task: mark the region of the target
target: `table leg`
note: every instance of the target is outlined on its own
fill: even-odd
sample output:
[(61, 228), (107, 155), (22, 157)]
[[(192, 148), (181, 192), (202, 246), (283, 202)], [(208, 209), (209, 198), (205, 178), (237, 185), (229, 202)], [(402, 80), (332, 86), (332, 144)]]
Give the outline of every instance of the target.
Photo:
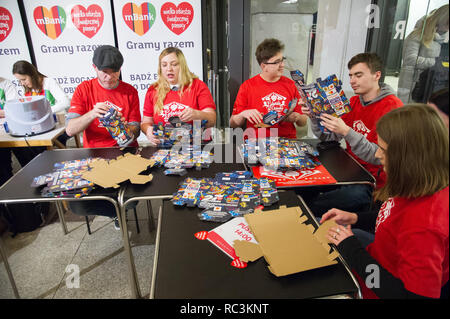
[(64, 214), (64, 209), (61, 201), (57, 201), (55, 202), (57, 211), (60, 221), (62, 228), (64, 236), (65, 235), (68, 233), (67, 225), (66, 224)]
[(138, 282), (138, 278), (135, 265), (131, 247), (129, 239), (127, 226), (126, 219), (126, 211), (125, 207), (119, 199), (120, 206), (118, 211), (116, 211), (122, 233), (124, 243), (124, 247), (127, 258), (129, 268), (129, 272), (132, 296), (134, 299), (141, 298), (140, 289)]
[(7, 254), (4, 248), (3, 242), (0, 236), (0, 254), (3, 260), (11, 285), (13, 289), (14, 294), (17, 299), (20, 299), (20, 294), (19, 296), (18, 290), (13, 277), (12, 272), (9, 265), (7, 257)]
[(155, 286), (157, 269), (158, 259), (160, 240), (161, 223), (162, 217), (162, 211), (164, 203), (164, 200), (163, 202), (159, 209), (158, 220), (158, 225), (157, 229), (155, 247), (154, 258), (151, 277), (151, 283), (149, 299), (154, 299), (155, 290)]
[(155, 223), (153, 213), (152, 204), (151, 200), (147, 200), (146, 202), (147, 208), (148, 220), (149, 232), (153, 231), (155, 228)]

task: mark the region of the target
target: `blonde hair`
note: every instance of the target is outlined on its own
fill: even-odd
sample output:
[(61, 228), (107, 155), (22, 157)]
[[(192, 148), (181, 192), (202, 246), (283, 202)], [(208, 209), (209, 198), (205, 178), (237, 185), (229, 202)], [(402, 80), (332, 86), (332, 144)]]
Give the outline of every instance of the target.
[(179, 48), (169, 47), (162, 51), (159, 57), (158, 74), (158, 80), (152, 84), (156, 91), (156, 101), (154, 104), (154, 113), (157, 114), (162, 110), (165, 97), (170, 90), (170, 85), (166, 78), (162, 75), (161, 64), (161, 60), (166, 56), (170, 54), (175, 53), (178, 60), (180, 66), (180, 70), (178, 75), (178, 79), (180, 87), (179, 92), (180, 96), (182, 95), (185, 89), (189, 89), (195, 78), (199, 78), (189, 70), (185, 57), (183, 53)]
[[(436, 31), (437, 27), (446, 24), (448, 25), (449, 21), (449, 5), (447, 4), (437, 9), (428, 16), (422, 22), (412, 33), (419, 37), (422, 37), (421, 43), (428, 48), (429, 48), (434, 38)], [(425, 26), (423, 25), (425, 22)]]
[(387, 179), (385, 185), (375, 193), (375, 198), (382, 201), (392, 197), (416, 198), (431, 195), (448, 186), (449, 182), (449, 136), (447, 128), (436, 111), (427, 105), (423, 104), (410, 104), (391, 111), (383, 116), (376, 125), (377, 134), (387, 145), (385, 165)]

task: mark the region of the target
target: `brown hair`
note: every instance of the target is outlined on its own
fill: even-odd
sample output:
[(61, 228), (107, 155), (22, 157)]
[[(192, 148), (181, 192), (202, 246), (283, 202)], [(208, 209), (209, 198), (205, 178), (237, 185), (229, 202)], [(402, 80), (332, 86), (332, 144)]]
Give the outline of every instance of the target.
[(14, 63), (12, 71), (13, 74), (27, 75), (31, 77), (32, 87), (31, 89), (27, 87), (24, 87), (26, 93), (31, 92), (34, 88), (34, 90), (39, 92), (42, 91), (43, 87), (43, 81), (46, 76), (41, 73), (37, 70), (35, 66), (28, 62), (23, 60), (21, 60)]
[(284, 50), (284, 44), (282, 44), (279, 40), (271, 38), (272, 39), (266, 39), (258, 45), (257, 50), (256, 48), (255, 54), (257, 61), (259, 65), (262, 63), (267, 62), (267, 61), (278, 53)]
[(395, 109), (384, 115), (378, 122), (376, 126), (377, 134), (387, 145), (385, 165), (387, 180), (385, 185), (375, 193), (375, 198), (383, 201), (391, 197), (415, 198), (430, 195), (448, 186), (449, 182), (449, 137), (447, 128), (436, 111), (425, 104), (411, 104)]
[(365, 63), (371, 71), (372, 75), (373, 74), (378, 71), (382, 72), (382, 70), (383, 64), (381, 59), (377, 54), (373, 53), (360, 53), (351, 58), (351, 59), (348, 63), (348, 68), (349, 70), (354, 66), (359, 63)]
[(162, 51), (159, 57), (158, 72), (158, 80), (152, 84), (155, 88), (157, 93), (156, 96), (156, 101), (154, 105), (154, 110), (155, 114), (159, 113), (162, 110), (165, 97), (170, 90), (170, 83), (166, 80), (162, 74), (161, 65), (161, 60), (166, 56), (172, 53), (176, 54), (178, 61), (180, 65), (180, 71), (178, 76), (180, 87), (179, 94), (182, 95), (185, 88), (189, 89), (190, 85), (193, 83), (194, 79), (198, 78), (195, 74), (190, 71), (188, 67), (187, 62), (183, 53), (179, 48), (169, 47)]

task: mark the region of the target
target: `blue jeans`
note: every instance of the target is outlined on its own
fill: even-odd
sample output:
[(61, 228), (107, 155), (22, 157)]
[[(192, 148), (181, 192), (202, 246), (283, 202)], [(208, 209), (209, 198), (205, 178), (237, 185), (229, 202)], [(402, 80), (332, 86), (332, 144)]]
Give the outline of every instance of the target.
[(375, 235), (369, 232), (359, 229), (355, 228), (357, 229), (352, 229), (352, 231), (356, 238), (357, 238), (364, 248), (365, 248), (374, 241), (374, 239)]
[(330, 191), (320, 193), (307, 201), (308, 206), (316, 217), (320, 217), (330, 209), (335, 208), (356, 213), (369, 210), (372, 200), (372, 188), (368, 185), (346, 185)]

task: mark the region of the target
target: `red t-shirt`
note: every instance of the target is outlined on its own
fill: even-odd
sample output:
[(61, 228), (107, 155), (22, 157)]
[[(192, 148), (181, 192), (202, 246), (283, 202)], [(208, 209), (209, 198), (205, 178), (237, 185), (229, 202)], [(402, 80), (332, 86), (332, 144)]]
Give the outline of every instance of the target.
[[(131, 85), (124, 82), (120, 81), (118, 87), (110, 90), (102, 87), (98, 82), (97, 77), (83, 82), (77, 87), (73, 95), (68, 113), (74, 113), (83, 115), (91, 110), (96, 103), (109, 101), (116, 106), (128, 123), (134, 122), (141, 123), (141, 118), (139, 106), (139, 99), (137, 90)], [(116, 142), (104, 126), (103, 127), (97, 118), (85, 129), (83, 136), (83, 148), (110, 147), (118, 146)], [(135, 140), (130, 146), (139, 146)]]
[[(293, 80), (283, 76), (276, 82), (266, 82), (260, 75), (256, 75), (243, 83), (240, 87), (233, 109), (232, 115), (236, 115), (248, 109), (256, 109), (264, 115), (273, 110), (281, 115), (284, 108), (288, 107), (290, 101), (297, 97), (298, 103), (293, 111), (301, 114), (300, 97)], [(277, 128), (279, 137), (296, 138), (296, 130), (294, 124), (286, 121), (283, 121), (275, 125), (264, 129), (267, 137), (271, 136), (270, 133), (270, 128)], [(257, 137), (258, 131), (253, 124), (247, 121), (246, 128), (254, 128)]]
[[(376, 124), (381, 117), (390, 111), (403, 105), (402, 101), (399, 98), (392, 94), (385, 97), (378, 101), (366, 106), (362, 106), (359, 95), (354, 96), (350, 99), (350, 103), (352, 110), (348, 113), (343, 115), (342, 118), (345, 123), (355, 131), (365, 136), (372, 143), (378, 143), (377, 139)], [(385, 184), (386, 178), (385, 172), (383, 170), (381, 165), (374, 165), (366, 162), (356, 156), (352, 151), (348, 142), (347, 144), (347, 151), (367, 170), (376, 178), (376, 187), (379, 188)]]
[(190, 87), (186, 88), (182, 93), (172, 90), (168, 92), (164, 100), (163, 110), (155, 115), (154, 108), (157, 98), (157, 92), (154, 86), (150, 86), (146, 94), (144, 103), (143, 116), (152, 117), (155, 124), (161, 123), (166, 124), (168, 123), (168, 119), (173, 116), (178, 116), (188, 107), (197, 110), (203, 110), (208, 108), (216, 110), (216, 107), (213, 98), (206, 84), (202, 81), (195, 78)]
[[(419, 295), (432, 298), (439, 298), (442, 286), (449, 280), (449, 187), (446, 188), (432, 195), (414, 199), (398, 198), (392, 198), (385, 202), (379, 211), (376, 224), (375, 240), (367, 248), (370, 255), (378, 261), (381, 266), (403, 282), (405, 289)], [(365, 298), (376, 298), (375, 294), (362, 283), (361, 287)]]

